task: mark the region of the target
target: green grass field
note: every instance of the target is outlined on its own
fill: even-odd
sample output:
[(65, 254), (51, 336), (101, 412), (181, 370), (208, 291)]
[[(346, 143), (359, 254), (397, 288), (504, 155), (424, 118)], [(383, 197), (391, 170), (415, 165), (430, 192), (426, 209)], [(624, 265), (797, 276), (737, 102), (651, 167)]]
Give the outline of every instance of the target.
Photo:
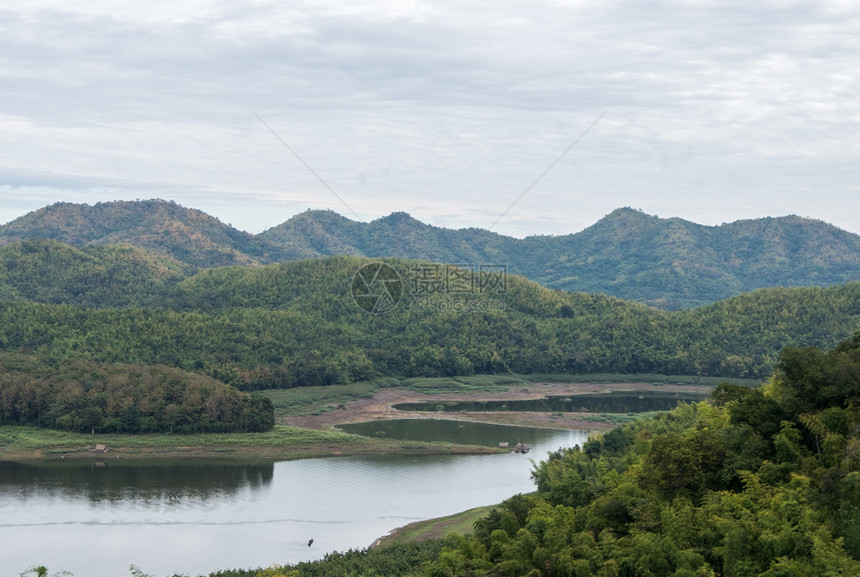
[(410, 390), (427, 394), (439, 394), (504, 391), (512, 387), (522, 387), (527, 386), (528, 382), (521, 378), (509, 375), (474, 375), (472, 376), (429, 378), (413, 378), (402, 380), (401, 386)]
[(304, 387), (299, 387), (287, 389), (276, 389), (259, 391), (259, 394), (270, 399), (275, 407), (276, 417), (287, 416), (302, 416), (324, 412), (352, 400), (372, 397), (376, 391), (392, 382), (386, 379), (374, 381), (359, 382), (343, 385)]
[(66, 448), (71, 451), (89, 448), (102, 444), (115, 447), (156, 449), (160, 448), (191, 447), (228, 447), (269, 446), (285, 448), (305, 446), (309, 444), (328, 443), (343, 443), (362, 439), (362, 437), (334, 432), (327, 432), (293, 427), (277, 426), (271, 431), (264, 433), (239, 433), (176, 435), (154, 434), (135, 435), (74, 433), (30, 427), (8, 427), (0, 427), (0, 449), (19, 450), (43, 449), (60, 451)]
[(471, 509), (448, 516), (416, 522), (396, 529), (386, 536), (379, 539), (373, 546), (382, 547), (397, 544), (402, 544), (429, 538), (441, 538), (453, 533), (464, 535), (472, 533), (474, 529), (474, 522), (487, 516), (497, 506), (491, 505)]
[(416, 378), (402, 379), (386, 378), (363, 382), (358, 382), (342, 385), (299, 387), (287, 389), (274, 389), (257, 392), (273, 401), (277, 417), (319, 414), (332, 410), (352, 400), (372, 397), (375, 392), (383, 388), (402, 388), (426, 394), (446, 394), (469, 393), (483, 391), (504, 391), (511, 387), (528, 385), (526, 381), (521, 378), (508, 375), (476, 375), (462, 377)]

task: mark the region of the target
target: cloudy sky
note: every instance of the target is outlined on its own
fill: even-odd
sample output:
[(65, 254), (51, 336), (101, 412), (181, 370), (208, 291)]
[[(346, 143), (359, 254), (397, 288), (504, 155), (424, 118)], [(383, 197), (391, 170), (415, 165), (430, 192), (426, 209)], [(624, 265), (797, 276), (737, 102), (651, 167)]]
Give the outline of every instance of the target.
[(308, 209), (332, 209), (352, 219), (367, 221), (401, 210), (435, 226), (488, 228), (512, 236), (576, 232), (622, 205), (711, 225), (741, 219), (795, 214), (824, 220), (860, 234), (860, 7), (852, 0), (752, 2), (748, 0), (583, 1), (315, 0), (311, 1), (127, 0), (5, 0), (0, 7), (0, 223), (57, 201), (93, 204), (100, 201), (161, 198), (204, 211), (240, 229), (257, 233)]

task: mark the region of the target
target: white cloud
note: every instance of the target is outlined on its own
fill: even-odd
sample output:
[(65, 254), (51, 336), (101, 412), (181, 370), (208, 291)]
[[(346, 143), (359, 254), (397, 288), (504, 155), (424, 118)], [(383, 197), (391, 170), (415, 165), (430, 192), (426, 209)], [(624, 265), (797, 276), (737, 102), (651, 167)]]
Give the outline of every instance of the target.
[(707, 223), (792, 213), (821, 218), (860, 234), (857, 155), (860, 109), (857, 64), (860, 48), (860, 10), (846, 2), (747, 3), (706, 1), (624, 2), (383, 2), (347, 3), (330, 0), (309, 4), (274, 2), (5, 2), (0, 19), (0, 186), (5, 221), (50, 202), (160, 197), (198, 208), (254, 233), (307, 208), (328, 208), (353, 216), (253, 115), (254, 110), (366, 221), (400, 209), (435, 225), (489, 226), (604, 110), (607, 116), (493, 228), (507, 234), (565, 233), (581, 229), (620, 205)]

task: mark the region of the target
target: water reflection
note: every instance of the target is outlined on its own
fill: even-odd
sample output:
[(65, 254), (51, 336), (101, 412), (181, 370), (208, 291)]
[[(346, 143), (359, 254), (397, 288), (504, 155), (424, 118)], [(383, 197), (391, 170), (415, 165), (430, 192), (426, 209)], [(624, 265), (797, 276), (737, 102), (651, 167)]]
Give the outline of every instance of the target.
[(273, 482), (274, 463), (252, 464), (222, 463), (203, 461), (154, 460), (150, 462), (98, 459), (94, 460), (70, 460), (24, 463), (0, 463), (0, 492), (16, 494), (19, 498), (28, 499), (42, 495), (59, 493), (74, 498), (84, 497), (93, 502), (135, 499), (147, 501), (193, 499), (227, 498), (244, 489), (257, 490)]
[(400, 419), (396, 420), (378, 421), (340, 425), (345, 432), (366, 436), (388, 438), (411, 441), (428, 442), (434, 441), (466, 444), (490, 447), (495, 447), (504, 442), (513, 445), (520, 442), (536, 446), (559, 436), (557, 430), (462, 421), (427, 419)]
[[(64, 570), (81, 577), (114, 577), (127, 575), (130, 563), (157, 577), (177, 574), (204, 575), (220, 569), (250, 568), (318, 559), (330, 552), (364, 548), (393, 529), (413, 521), (450, 514), (481, 505), (495, 504), (513, 495), (534, 490), (530, 458), (543, 459), (547, 451), (584, 442), (586, 431), (540, 431), (551, 436), (535, 443), (531, 454), (342, 457), (253, 464), (200, 461), (131, 463), (113, 460), (19, 464), (0, 461), (0, 576), (17, 575), (33, 565), (45, 565), (53, 572)], [(496, 431), (487, 437), (498, 443)], [(316, 538), (313, 547), (306, 546), (311, 537)], [(518, 428), (523, 436), (530, 430)]]

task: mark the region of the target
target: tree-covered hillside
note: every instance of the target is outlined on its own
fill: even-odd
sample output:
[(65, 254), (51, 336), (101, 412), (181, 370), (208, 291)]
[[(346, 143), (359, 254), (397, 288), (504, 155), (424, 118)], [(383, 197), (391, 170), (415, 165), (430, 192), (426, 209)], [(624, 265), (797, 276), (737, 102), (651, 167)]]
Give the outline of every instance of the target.
[(98, 203), (91, 206), (82, 204), (58, 203), (40, 209), (0, 227), (0, 244), (10, 244), (24, 240), (45, 239), (57, 240), (77, 247), (121, 243), (129, 244), (199, 268), (233, 265), (247, 265), (284, 260), (280, 247), (270, 245), (264, 239), (236, 229), (198, 210), (185, 208), (173, 202), (158, 200), (146, 200), (133, 202), (122, 201)]
[[(124, 248), (104, 247), (86, 252), (56, 243), (34, 242), (0, 249), (0, 260), (11, 264), (0, 272), (0, 294), (17, 296), (0, 302), (0, 351), (28, 354), (52, 363), (71, 360), (169, 366), (208, 375), (243, 389), (271, 388), (342, 383), (380, 376), (448, 376), (481, 373), (651, 373), (760, 378), (768, 376), (782, 346), (828, 346), (860, 329), (860, 283), (823, 288), (765, 289), (692, 310), (668, 312), (602, 295), (553, 291), (515, 275), (493, 277), (502, 284), (482, 288), (479, 272), (414, 261), (385, 260), (398, 273), (401, 301), (384, 314), (371, 314), (360, 307), (353, 292), (357, 273), (372, 260), (355, 257), (331, 257), (257, 267), (221, 267), (189, 275), (143, 258), (136, 272), (117, 277), (103, 272), (130, 254)], [(462, 285), (435, 285), (436, 273), (447, 274)], [(25, 265), (27, 275), (15, 271)]]
[(452, 230), (425, 224), (404, 213), (395, 213), (368, 223), (352, 221), (331, 211), (308, 211), (257, 235), (242, 232), (203, 213), (167, 201), (103, 202), (93, 206), (64, 203), (48, 206), (0, 227), (0, 245), (46, 237), (79, 247), (123, 242), (202, 269), (229, 265), (252, 266), (301, 259), (351, 255), (375, 258), (391, 257), (463, 265), (504, 265), (511, 274), (521, 275), (550, 288), (606, 294), (670, 310), (695, 307), (759, 288), (803, 286), (827, 286), (860, 280), (860, 237), (820, 221), (791, 216), (740, 221), (718, 226), (704, 226), (676, 218), (663, 219), (628, 208), (618, 209), (579, 233), (560, 236), (535, 236), (518, 239), (475, 228)]
[(508, 263), (514, 256), (521, 241), (485, 230), (474, 228), (456, 230), (437, 227), (423, 223), (403, 212), (394, 213), (368, 223), (352, 221), (332, 211), (306, 211), (295, 216), (282, 224), (262, 232), (259, 236), (298, 252), (305, 258), (318, 258), (341, 254), (375, 257), (389, 257), (449, 263), (471, 263), (475, 264)]
[(274, 409), (271, 400), (249, 396), (212, 378), (169, 367), (95, 363), (91, 361), (77, 360), (49, 363), (35, 357), (16, 354), (0, 354), (0, 425), (25, 425), (91, 433), (174, 433), (255, 432), (267, 431), (274, 426)]
[(20, 242), (0, 248), (0, 301), (28, 301), (59, 304), (63, 303), (94, 307), (143, 306), (158, 303), (175, 284), (195, 270), (188, 265), (158, 254), (124, 244), (89, 246), (78, 248), (56, 241), (40, 239)]
[[(671, 308), (695, 306), (759, 288), (794, 286), (825, 286), (830, 284), (860, 280), (860, 237), (822, 222), (793, 216), (739, 221), (714, 227), (702, 226), (676, 218), (662, 219), (627, 209), (615, 211), (593, 226), (575, 236), (576, 243), (570, 253), (560, 259), (552, 278), (535, 279), (549, 287), (602, 292), (605, 287), (616, 286), (610, 293), (623, 298), (637, 300)], [(574, 275), (581, 280), (575, 283), (562, 283), (563, 275)], [(651, 298), (643, 298), (641, 291), (650, 292)]]

